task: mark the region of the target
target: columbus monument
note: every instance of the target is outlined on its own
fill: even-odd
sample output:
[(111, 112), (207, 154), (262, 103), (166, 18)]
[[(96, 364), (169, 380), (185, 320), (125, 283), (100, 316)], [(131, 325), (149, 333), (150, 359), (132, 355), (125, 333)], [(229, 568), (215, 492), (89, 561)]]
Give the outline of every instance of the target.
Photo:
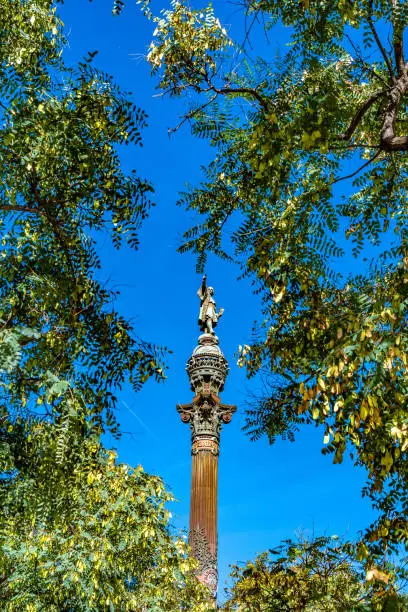
[(209, 587), (216, 598), (218, 582), (217, 555), (217, 506), (218, 484), (218, 460), (220, 449), (220, 433), (222, 425), (230, 422), (236, 406), (221, 403), (219, 394), (223, 389), (229, 368), (226, 360), (219, 346), (219, 340), (213, 331), (224, 311), (220, 309), (217, 313), (213, 287), (208, 287), (204, 276), (198, 295), (200, 299), (200, 309), (198, 323), (202, 333), (198, 339), (198, 344), (187, 363), (187, 371), (194, 396), (191, 403), (176, 405), (184, 423), (189, 423), (191, 429), (192, 451), (192, 468), (189, 542), (195, 557), (199, 563), (199, 579)]

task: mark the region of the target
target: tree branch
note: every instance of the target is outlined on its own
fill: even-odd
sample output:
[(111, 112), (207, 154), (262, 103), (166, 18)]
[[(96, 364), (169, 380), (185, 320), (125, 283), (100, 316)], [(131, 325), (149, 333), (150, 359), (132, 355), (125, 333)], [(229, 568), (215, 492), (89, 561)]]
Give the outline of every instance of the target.
[(269, 106), (267, 100), (256, 90), (252, 88), (242, 87), (238, 87), (232, 88), (228, 86), (227, 87), (217, 88), (211, 84), (211, 89), (218, 94), (224, 95), (235, 94), (247, 94), (253, 96), (257, 100), (264, 110), (269, 110)]
[(385, 114), (381, 134), (380, 145), (383, 150), (388, 151), (395, 151), (397, 150), (404, 151), (408, 150), (408, 136), (395, 136), (395, 125), (397, 117), (397, 112), (403, 98), (406, 94), (408, 90), (408, 75), (405, 70), (397, 80), (394, 87), (390, 90), (388, 105)]
[(58, 224), (58, 220), (51, 214), (47, 207), (47, 202), (42, 198), (38, 188), (38, 178), (34, 169), (32, 172), (33, 179), (29, 183), (32, 192), (35, 200), (41, 210), (41, 212), (51, 226), (53, 232), (65, 255), (68, 267), (72, 275), (74, 280), (76, 277), (75, 271), (71, 256), (62, 233)]
[(219, 88), (214, 85), (207, 71), (204, 70), (200, 73), (206, 82), (210, 90), (217, 94), (223, 95), (236, 94), (247, 94), (251, 96), (257, 100), (261, 107), (265, 110), (269, 110), (269, 105), (268, 100), (261, 95), (256, 89), (247, 87), (235, 87), (231, 88), (229, 85)]
[(217, 95), (216, 92), (207, 102), (199, 106), (198, 108), (194, 109), (186, 114), (179, 123), (176, 127), (170, 129), (169, 127), (168, 131), (169, 135), (175, 132), (187, 121), (191, 119), (205, 108), (211, 104), (215, 99), (216, 99)]
[(391, 79), (395, 81), (394, 71), (393, 73), (392, 63), (386, 51), (382, 44), (374, 25), (372, 17), (373, 1), (374, 0), (370, 0), (369, 8), (368, 21), (369, 26), (379, 49), (384, 59), (388, 69)]
[[(395, 62), (397, 67), (398, 75), (401, 76), (405, 71), (405, 63), (403, 49), (403, 32), (396, 33), (396, 29), (394, 19), (392, 19), (393, 25), (393, 42)], [(397, 0), (391, 0), (393, 10), (396, 10), (398, 8), (398, 4)]]
[(385, 94), (384, 90), (379, 90), (373, 94), (370, 98), (368, 98), (358, 110), (352, 120), (349, 126), (344, 134), (340, 135), (340, 140), (349, 140), (358, 126), (365, 114), (369, 109), (381, 96)]
[(395, 60), (398, 72), (398, 74), (400, 77), (403, 73), (405, 69), (405, 64), (403, 52), (403, 47), (402, 40), (396, 40), (394, 43), (394, 50)]
[(28, 206), (20, 205), (0, 205), (0, 210), (7, 212), (14, 212), (12, 211), (20, 212), (24, 212), (36, 214), (41, 214), (41, 211), (37, 208), (32, 208)]

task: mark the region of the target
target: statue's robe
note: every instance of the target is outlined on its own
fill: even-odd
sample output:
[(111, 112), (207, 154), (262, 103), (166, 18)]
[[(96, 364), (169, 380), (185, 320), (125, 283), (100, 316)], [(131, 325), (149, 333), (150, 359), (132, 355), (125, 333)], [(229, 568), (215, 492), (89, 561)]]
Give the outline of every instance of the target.
[(206, 321), (209, 317), (212, 321), (213, 327), (215, 327), (218, 321), (218, 317), (216, 311), (216, 304), (214, 300), (207, 290), (203, 291), (201, 286), (197, 293), (201, 301), (201, 303), (198, 322), (201, 330), (203, 333), (206, 329)]

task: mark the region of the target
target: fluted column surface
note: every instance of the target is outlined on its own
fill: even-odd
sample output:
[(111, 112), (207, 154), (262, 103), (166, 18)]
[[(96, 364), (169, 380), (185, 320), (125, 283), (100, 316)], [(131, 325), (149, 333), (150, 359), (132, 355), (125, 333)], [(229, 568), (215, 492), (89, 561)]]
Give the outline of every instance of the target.
[[(217, 552), (217, 508), (218, 486), (218, 457), (210, 452), (200, 452), (192, 456), (191, 506), (190, 509), (190, 534), (195, 534), (197, 529), (205, 536), (211, 556), (216, 558)], [(194, 538), (190, 545), (195, 548)]]

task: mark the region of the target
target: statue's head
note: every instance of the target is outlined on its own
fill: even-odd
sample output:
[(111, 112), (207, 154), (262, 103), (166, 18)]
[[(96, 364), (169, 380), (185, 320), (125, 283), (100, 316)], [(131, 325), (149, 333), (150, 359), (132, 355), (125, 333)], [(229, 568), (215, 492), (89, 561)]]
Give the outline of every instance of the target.
[(212, 287), (208, 287), (208, 293), (212, 296), (214, 293), (214, 289)]

